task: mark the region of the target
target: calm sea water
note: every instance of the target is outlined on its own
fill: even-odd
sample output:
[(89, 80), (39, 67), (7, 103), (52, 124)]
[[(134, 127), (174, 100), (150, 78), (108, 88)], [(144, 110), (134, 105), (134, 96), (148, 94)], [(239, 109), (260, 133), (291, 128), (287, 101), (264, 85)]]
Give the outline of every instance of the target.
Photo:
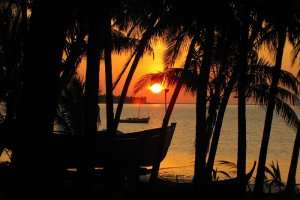
[[(195, 129), (195, 105), (191, 104), (177, 104), (174, 109), (170, 122), (176, 122), (177, 124), (172, 142), (167, 155), (161, 164), (160, 175), (173, 178), (177, 177), (181, 179), (191, 179), (193, 173), (194, 151)], [(274, 116), (267, 160), (269, 164), (273, 161), (279, 163), (282, 177), (284, 182), (286, 181), (296, 130), (287, 126), (285, 122), (275, 114)], [(258, 160), (259, 151), (265, 115), (265, 111), (262, 107), (254, 105), (247, 105), (247, 169), (249, 170), (255, 160)], [(229, 105), (226, 111), (220, 141), (218, 148), (216, 160), (223, 160), (236, 162), (237, 152), (237, 106), (233, 105)], [(131, 124), (121, 123), (118, 129), (124, 132), (130, 132), (160, 127), (164, 113), (164, 104), (145, 104), (140, 106), (140, 117), (147, 116), (151, 117), (149, 124)], [(125, 104), (122, 117), (136, 117), (138, 113), (138, 106), (133, 104)], [(105, 104), (99, 104), (101, 112), (101, 118), (102, 122), (99, 129), (104, 129), (106, 124), (105, 115)], [(233, 168), (224, 168), (224, 166), (218, 164), (214, 166), (219, 169), (234, 173)], [(296, 179), (298, 184), (300, 183), (300, 162)], [(0, 160), (6, 159), (6, 155), (1, 155)], [(300, 108), (297, 113), (300, 114)]]
[[(171, 118), (171, 122), (176, 122), (177, 124), (172, 142), (167, 155), (161, 165), (160, 175), (164, 176), (177, 176), (186, 179), (191, 179), (193, 172), (194, 151), (195, 129), (195, 105), (191, 104), (177, 104), (174, 110)], [(273, 161), (279, 163), (280, 168), (284, 182), (286, 181), (295, 135), (295, 129), (288, 127), (282, 119), (276, 115), (274, 115), (271, 137), (267, 159), (268, 163)], [(265, 108), (255, 105), (247, 105), (247, 169), (249, 170), (255, 160), (258, 160), (259, 151), (265, 115)], [(220, 141), (218, 148), (216, 160), (223, 160), (236, 162), (237, 152), (237, 105), (229, 105), (226, 111)], [(131, 124), (121, 123), (119, 127), (120, 131), (128, 132), (160, 127), (164, 113), (164, 104), (146, 104), (140, 106), (140, 117), (145, 116), (151, 116), (149, 124)], [(138, 106), (133, 104), (126, 104), (123, 111), (122, 117), (136, 117), (138, 112)], [(102, 129), (105, 128), (105, 105), (100, 104), (102, 125), (98, 128)], [(234, 173), (232, 169), (224, 167), (220, 165), (216, 165), (217, 168)], [(297, 175), (297, 183), (300, 183), (300, 172)]]

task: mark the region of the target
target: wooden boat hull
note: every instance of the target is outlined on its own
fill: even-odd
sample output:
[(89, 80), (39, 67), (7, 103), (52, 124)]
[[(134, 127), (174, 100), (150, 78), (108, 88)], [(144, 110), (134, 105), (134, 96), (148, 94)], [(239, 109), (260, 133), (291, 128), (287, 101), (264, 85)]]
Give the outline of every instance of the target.
[[(175, 129), (175, 124), (173, 124), (165, 129), (159, 128), (151, 129), (132, 133), (112, 135), (104, 133), (100, 133), (94, 136), (89, 137), (61, 135), (54, 135), (52, 138), (52, 143), (65, 166), (70, 167), (74, 167), (79, 166), (82, 159), (86, 159), (86, 155), (90, 158), (95, 166), (103, 166), (107, 163), (113, 163), (119, 165), (129, 165), (133, 164), (146, 167), (148, 166), (152, 166), (157, 158), (162, 161), (166, 155)], [(157, 147), (163, 142), (162, 149)]]

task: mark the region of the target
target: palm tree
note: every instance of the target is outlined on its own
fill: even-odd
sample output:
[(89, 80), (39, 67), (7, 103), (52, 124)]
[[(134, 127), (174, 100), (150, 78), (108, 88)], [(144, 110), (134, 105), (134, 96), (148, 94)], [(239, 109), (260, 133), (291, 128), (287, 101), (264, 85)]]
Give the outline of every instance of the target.
[(241, 53), (240, 54), (238, 73), (238, 131), (238, 140), (237, 163), (237, 176), (241, 181), (240, 186), (241, 184), (241, 191), (245, 191), (246, 184), (244, 183), (243, 179), (246, 173), (246, 149), (247, 145), (246, 134), (246, 98), (245, 94), (247, 82), (246, 75), (248, 64), (249, 43), (248, 39), (249, 29), (250, 27), (248, 13), (246, 10), (245, 5), (241, 5), (240, 12), (241, 12), (240, 33), (240, 47), (239, 49)]
[[(298, 162), (299, 153), (300, 149), (300, 126), (298, 125), (296, 133), (292, 154), (288, 176), (286, 188), (286, 192), (293, 194), (295, 192), (296, 180), (295, 180)], [(295, 64), (299, 53), (300, 53), (300, 44), (299, 40), (294, 44), (295, 48), (293, 52), (293, 62), (291, 63)], [(298, 72), (297, 76), (299, 79), (300, 73), (300, 72)]]
[(141, 9), (141, 11), (147, 12), (143, 14), (142, 13), (143, 20), (142, 18), (142, 23), (146, 23), (146, 26), (142, 24), (142, 26), (145, 26), (145, 31), (144, 31), (137, 47), (136, 47), (134, 59), (133, 60), (129, 71), (127, 76), (121, 93), (119, 102), (117, 107), (115, 116), (114, 121), (114, 126), (112, 132), (112, 133), (116, 133), (119, 123), (125, 99), (126, 96), (133, 76), (140, 60), (148, 46), (149, 43), (152, 38), (157, 32), (157, 30), (160, 25), (161, 21), (160, 17), (162, 13), (162, 9), (163, 9), (165, 5), (161, 4), (155, 4), (147, 3), (146, 6), (144, 4), (146, 10)]
[(82, 180), (81, 183), (83, 183), (82, 188), (89, 189), (89, 181), (86, 179), (93, 169), (92, 162), (92, 153), (94, 150), (95, 145), (94, 144), (95, 140), (94, 138), (96, 134), (97, 130), (98, 106), (99, 82), (100, 58), (103, 48), (103, 35), (104, 33), (99, 27), (103, 26), (103, 17), (96, 8), (94, 4), (89, 4), (85, 9), (86, 12), (89, 12), (87, 19), (88, 32), (87, 55), (87, 59), (85, 85), (83, 97), (82, 118), (81, 135), (83, 135), (84, 139), (82, 142), (83, 149), (81, 155), (79, 155), (80, 159), (79, 173)]
[(222, 126), (225, 113), (228, 102), (233, 89), (234, 89), (234, 85), (236, 84), (236, 80), (235, 76), (233, 76), (228, 83), (224, 91), (223, 97), (220, 103), (220, 107), (216, 117), (216, 121), (213, 134), (212, 135), (211, 143), (210, 148), (209, 154), (208, 156), (206, 169), (209, 176), (210, 175), (212, 174), (216, 154), (219, 141), (219, 139), (221, 132), (221, 128)]
[[(194, 180), (197, 185), (205, 182), (205, 173), (206, 153), (207, 145), (205, 145), (208, 137), (206, 131), (206, 112), (208, 81), (209, 79), (210, 69), (212, 62), (212, 49), (214, 44), (215, 34), (215, 27), (218, 21), (217, 19), (213, 18), (211, 20), (205, 21), (202, 15), (194, 15), (195, 8), (190, 7), (186, 10), (190, 10), (192, 14), (187, 14), (188, 16), (181, 26), (185, 26), (182, 31), (187, 31), (193, 30), (192, 34), (194, 35), (193, 39), (199, 40), (195, 44), (200, 45), (195, 47), (189, 46), (190, 50), (194, 50), (191, 47), (196, 49), (194, 51), (199, 53), (202, 52), (204, 56), (201, 59), (199, 67), (196, 71), (199, 71), (197, 87), (196, 108), (196, 124), (195, 155), (195, 159)], [(169, 116), (172, 110), (181, 87), (182, 82), (181, 84), (179, 80), (172, 97), (166, 114), (164, 120), (169, 121)], [(181, 40), (175, 40), (173, 48), (177, 52), (173, 53), (176, 58), (178, 50), (180, 46)], [(180, 12), (180, 9), (186, 9), (186, 7), (191, 5), (185, 5), (179, 3), (177, 8)], [(223, 12), (223, 8), (226, 7), (226, 3), (222, 4), (218, 6), (218, 11)], [(212, 9), (212, 1), (207, 7), (207, 9)], [(185, 68), (192, 67), (186, 65), (183, 67)], [(182, 40), (183, 36), (178, 38)], [(201, 34), (201, 37), (196, 35)], [(190, 60), (188, 64), (192, 63)], [(199, 63), (199, 60), (195, 61)], [(189, 52), (187, 57), (188, 59)]]
[(287, 183), (286, 187), (286, 191), (290, 193), (294, 193), (295, 192), (296, 180), (295, 181), (296, 176), (298, 161), (300, 146), (300, 129), (299, 125), (296, 132), (296, 136), (294, 144), (293, 149), (288, 175)]
[[(166, 111), (163, 119), (162, 126), (164, 128), (166, 128), (168, 126), (171, 115), (176, 102), (177, 98), (182, 87), (183, 83), (182, 79), (180, 78), (177, 84), (176, 85), (173, 93)], [(184, 66), (183, 71), (181, 77), (184, 78), (182, 77), (187, 77), (189, 65), (190, 67), (192, 60), (192, 55), (194, 51), (195, 46), (198, 39), (198, 37), (196, 34), (193, 38), (189, 47), (188, 53), (186, 57)], [(157, 177), (159, 169), (159, 163), (157, 163), (154, 167), (153, 173), (151, 174), (152, 182)]]
[(276, 3), (271, 12), (267, 17), (268, 22), (270, 22), (271, 28), (272, 30), (268, 33), (271, 37), (273, 44), (275, 43), (276, 52), (275, 61), (275, 65), (273, 71), (273, 75), (271, 84), (270, 93), (266, 115), (264, 128), (259, 157), (256, 179), (255, 186), (255, 193), (259, 194), (263, 193), (263, 188), (264, 172), (266, 161), (269, 141), (273, 116), (273, 111), (275, 107), (275, 97), (278, 91), (277, 87), (278, 85), (280, 70), (282, 66), (282, 62), (283, 54), (285, 43), (287, 38), (292, 41), (298, 38), (298, 33), (293, 32), (294, 28), (297, 24), (297, 21), (294, 20), (294, 16), (292, 0), (287, 2), (280, 2)]
[[(181, 81), (187, 92), (195, 93), (197, 86), (197, 74), (192, 70), (186, 70), (185, 75), (183, 77), (184, 69), (180, 68), (169, 68), (163, 72), (147, 74), (142, 77), (135, 85), (135, 93), (136, 93), (147, 86), (157, 82), (163, 82), (169, 86), (178, 85), (178, 81)], [(227, 82), (223, 83), (225, 85), (215, 85), (215, 81), (218, 77), (210, 80), (210, 87), (217, 87), (222, 88), (222, 93), (223, 93), (216, 117), (215, 122), (213, 125), (207, 124), (213, 127), (214, 131), (212, 137), (209, 154), (206, 167), (207, 173), (212, 174), (221, 130), (223, 120), (227, 104), (230, 96), (236, 87), (237, 81), (237, 77), (234, 73), (226, 77)], [(266, 106), (267, 99), (269, 92), (269, 83), (272, 77), (272, 68), (266, 62), (259, 61), (259, 63), (255, 65), (250, 65), (247, 73), (248, 84), (245, 96), (248, 98), (254, 99), (259, 105)], [(277, 114), (283, 118), (289, 125), (294, 126), (297, 122), (297, 117), (295, 113), (292, 109), (286, 102), (293, 104), (299, 102), (299, 100), (295, 93), (297, 92), (300, 85), (296, 78), (289, 72), (281, 70), (280, 79), (280, 84), (286, 87), (280, 89), (278, 96), (276, 99), (276, 108)], [(222, 74), (217, 75), (222, 77)], [(234, 66), (233, 69), (237, 69)]]
[(65, 86), (67, 86), (70, 81), (76, 73), (76, 70), (78, 65), (81, 61), (82, 57), (85, 55), (87, 48), (87, 41), (86, 43), (85, 38), (87, 35), (87, 30), (86, 23), (84, 23), (84, 19), (81, 18), (83, 17), (77, 16), (78, 19), (74, 19), (70, 26), (67, 30), (67, 36), (65, 42), (64, 52), (66, 56), (66, 58), (62, 61), (61, 66), (61, 70), (62, 70), (60, 78), (60, 89), (63, 90)]
[(101, 25), (99, 21), (99, 16), (92, 15), (91, 18), (97, 18), (92, 20), (90, 20), (89, 27), (87, 54), (87, 68), (86, 72), (85, 91), (85, 106), (84, 104), (86, 115), (84, 120), (84, 124), (83, 131), (88, 135), (94, 135), (96, 132), (96, 123), (95, 121), (97, 117), (96, 109), (98, 100), (99, 75), (100, 55), (100, 39), (102, 32), (99, 31), (99, 25)]
[(106, 110), (107, 118), (106, 116), (107, 122), (107, 131), (108, 133), (112, 133), (113, 129), (114, 118), (113, 103), (113, 94), (112, 67), (112, 62), (111, 58), (112, 54), (112, 34), (111, 19), (111, 15), (108, 11), (108, 13), (105, 13), (104, 21), (105, 33), (105, 38), (104, 42), (105, 44), (104, 55), (105, 61), (105, 65), (106, 95)]
[(0, 59), (0, 70), (1, 74), (0, 79), (1, 83), (0, 94), (0, 99), (6, 103), (6, 114), (3, 122), (0, 127), (2, 132), (1, 136), (3, 141), (7, 141), (8, 137), (15, 139), (14, 131), (18, 100), (21, 86), (21, 67), (23, 59), (24, 46), (25, 36), (27, 24), (27, 17), (28, 16), (24, 17), (23, 2), (15, 1), (17, 2), (9, 1), (2, 1), (0, 4), (0, 27), (1, 31), (0, 36), (0, 44), (1, 48)]
[[(53, 122), (56, 110), (56, 105), (58, 93), (58, 72), (57, 68), (61, 60), (65, 36), (65, 30), (70, 14), (66, 4), (59, 2), (60, 6), (56, 8), (56, 2), (34, 2), (32, 10), (31, 21), (25, 44), (24, 61), (24, 84), (22, 90), (19, 107), (17, 112), (18, 136), (16, 154), (16, 163), (20, 178), (20, 190), (24, 189), (29, 192), (31, 198), (35, 196), (36, 192), (31, 192), (31, 186), (41, 191), (47, 190), (47, 185), (58, 185), (53, 182), (58, 174), (58, 165), (53, 154), (52, 149), (47, 138), (52, 132), (53, 126)], [(36, 157), (28, 156), (28, 152), (35, 152)], [(56, 14), (53, 16), (53, 10), (56, 10)], [(38, 156), (39, 163), (35, 162)], [(49, 40), (44, 38), (51, 38), (54, 40)], [(45, 170), (49, 172), (45, 174)]]
[[(111, 77), (112, 73), (111, 56), (112, 52), (117, 53), (128, 52), (126, 51), (134, 49), (139, 41), (138, 39), (128, 37), (120, 30), (116, 27), (110, 23), (114, 14), (115, 10), (119, 11), (121, 9), (111, 5), (107, 5), (106, 11), (98, 18), (103, 18), (103, 26), (107, 27), (102, 31), (106, 33), (103, 35), (104, 39), (101, 39), (101, 46), (104, 50), (104, 57), (100, 52), (100, 59), (104, 59), (105, 63), (106, 80), (107, 89), (106, 94), (106, 98), (109, 98), (106, 100), (107, 112), (107, 122), (108, 132), (111, 133), (111, 129), (113, 121), (113, 113), (112, 92), (113, 90), (111, 85), (112, 83)], [(86, 55), (87, 47), (87, 43), (86, 39), (88, 30), (88, 23), (85, 17), (84, 10), (80, 11), (84, 13), (79, 13), (73, 20), (72, 24), (68, 28), (64, 51), (66, 56), (65, 60), (61, 64), (61, 69), (60, 86), (63, 92), (76, 74), (77, 67), (80, 62), (82, 57)], [(78, 109), (83, 109), (82, 106)], [(99, 23), (99, 28), (101, 25)]]
[(245, 2), (241, 3), (241, 2), (237, 4), (237, 15), (239, 23), (240, 37), (238, 44), (240, 54), (239, 55), (237, 69), (236, 69), (238, 78), (237, 81), (238, 105), (238, 142), (237, 165), (237, 176), (241, 182), (241, 192), (244, 192), (246, 188), (246, 183), (243, 183), (243, 178), (245, 177), (246, 169), (246, 151), (247, 147), (246, 130), (246, 91), (248, 84), (248, 79), (247, 71), (248, 73), (249, 64), (257, 62), (257, 54), (259, 46), (256, 44), (260, 34), (262, 27), (263, 23), (263, 19), (260, 14), (256, 10), (256, 2)]

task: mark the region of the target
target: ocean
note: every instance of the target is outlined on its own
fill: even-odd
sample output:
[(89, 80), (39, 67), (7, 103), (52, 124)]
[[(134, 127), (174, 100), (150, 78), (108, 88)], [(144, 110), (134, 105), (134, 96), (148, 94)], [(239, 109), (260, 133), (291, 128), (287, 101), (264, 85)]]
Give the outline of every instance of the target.
[[(161, 164), (160, 175), (163, 177), (173, 177), (184, 180), (191, 180), (193, 173), (195, 130), (195, 104), (177, 104), (174, 109), (170, 122), (175, 122), (177, 123), (173, 139), (167, 155)], [(268, 152), (267, 163), (270, 164), (271, 162), (278, 163), (281, 173), (283, 182), (286, 182), (296, 130), (288, 126), (283, 119), (274, 114), (271, 136)], [(228, 161), (236, 163), (237, 153), (237, 105), (228, 105), (223, 123), (221, 135), (216, 158), (216, 161)], [(250, 170), (255, 160), (258, 160), (259, 151), (260, 147), (265, 116), (265, 108), (257, 105), (247, 105), (247, 170)], [(124, 109), (122, 114), (122, 118), (131, 117), (136, 117), (138, 114), (138, 109), (140, 109), (139, 117), (150, 116), (150, 120), (148, 124), (133, 124), (121, 123), (118, 128), (123, 132), (129, 132), (143, 130), (153, 128), (160, 127), (165, 110), (164, 104), (143, 104), (139, 106), (135, 104), (125, 104)], [(225, 171), (234, 177), (235, 169), (231, 167), (225, 166), (217, 162), (214, 168)], [(99, 129), (104, 129), (106, 124), (105, 117), (105, 105), (99, 103), (101, 115), (101, 124)], [(300, 184), (300, 173), (298, 173), (296, 179)]]
[[(195, 104), (176, 104), (170, 122), (175, 122), (177, 123), (174, 135), (167, 155), (161, 164), (160, 173), (161, 177), (188, 181), (192, 179), (194, 167), (195, 119)], [(268, 151), (267, 163), (270, 164), (272, 162), (279, 165), (283, 182), (286, 182), (296, 130), (288, 126), (281, 117), (274, 114), (271, 136)], [(229, 161), (236, 164), (237, 152), (237, 105), (228, 105), (223, 123), (221, 135), (216, 158), (216, 161)], [(253, 162), (258, 160), (259, 151), (260, 147), (265, 116), (265, 108), (257, 105), (247, 105), (247, 170), (251, 169)], [(125, 104), (123, 109), (122, 118), (131, 117), (137, 117), (140, 108), (140, 117), (146, 116), (150, 116), (150, 120), (148, 124), (134, 124), (120, 123), (119, 130), (123, 132), (131, 132), (160, 127), (165, 110), (164, 104), (141, 104), (140, 107), (135, 104)], [(235, 169), (227, 166), (221, 165), (220, 162), (216, 162), (215, 167), (220, 171), (224, 171), (235, 177)], [(99, 104), (101, 116), (101, 123), (98, 130), (105, 129), (106, 120), (105, 119), (105, 104)], [(300, 184), (300, 173), (298, 173), (296, 179), (297, 183)], [(6, 155), (2, 154), (0, 160), (7, 160)], [(300, 109), (297, 108), (297, 113), (300, 114)], [(220, 174), (220, 178), (223, 178)], [(298, 172), (300, 168), (299, 165)]]

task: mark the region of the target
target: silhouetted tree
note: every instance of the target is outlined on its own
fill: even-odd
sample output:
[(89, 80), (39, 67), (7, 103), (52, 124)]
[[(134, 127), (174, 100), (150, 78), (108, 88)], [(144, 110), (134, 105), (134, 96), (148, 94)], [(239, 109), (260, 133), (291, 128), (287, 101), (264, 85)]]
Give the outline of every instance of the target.
[[(16, 154), (16, 161), (19, 178), (19, 188), (29, 197), (37, 198), (38, 194), (37, 190), (41, 192), (48, 190), (48, 186), (53, 184), (58, 186), (59, 182), (54, 182), (59, 174), (59, 167), (58, 157), (48, 138), (52, 134), (53, 126), (53, 122), (56, 110), (58, 91), (58, 66), (62, 58), (62, 54), (65, 36), (65, 27), (68, 22), (69, 17), (69, 13), (66, 5), (60, 2), (55, 2), (35, 1), (33, 5), (28, 34), (26, 36), (24, 58), (24, 72), (23, 77), (24, 83), (17, 115), (18, 129), (18, 136)], [(59, 3), (59, 8), (55, 5)], [(52, 14), (55, 9), (55, 15)]]
[(280, 70), (282, 66), (283, 52), (287, 37), (290, 41), (294, 41), (297, 38), (299, 38), (298, 33), (294, 31), (295, 26), (297, 25), (297, 21), (295, 21), (295, 15), (293, 5), (293, 1), (285, 1), (284, 3), (280, 1), (276, 3), (272, 9), (267, 9), (264, 11), (267, 20), (270, 24), (270, 30), (267, 34), (269, 41), (274, 45), (276, 54), (275, 59), (275, 66), (273, 72), (273, 76), (271, 84), (270, 93), (266, 115), (264, 128), (259, 157), (256, 179), (255, 186), (255, 192), (259, 194), (263, 193), (263, 188), (264, 172), (270, 135), (273, 116), (273, 112), (275, 107), (275, 97), (278, 92), (278, 85)]

